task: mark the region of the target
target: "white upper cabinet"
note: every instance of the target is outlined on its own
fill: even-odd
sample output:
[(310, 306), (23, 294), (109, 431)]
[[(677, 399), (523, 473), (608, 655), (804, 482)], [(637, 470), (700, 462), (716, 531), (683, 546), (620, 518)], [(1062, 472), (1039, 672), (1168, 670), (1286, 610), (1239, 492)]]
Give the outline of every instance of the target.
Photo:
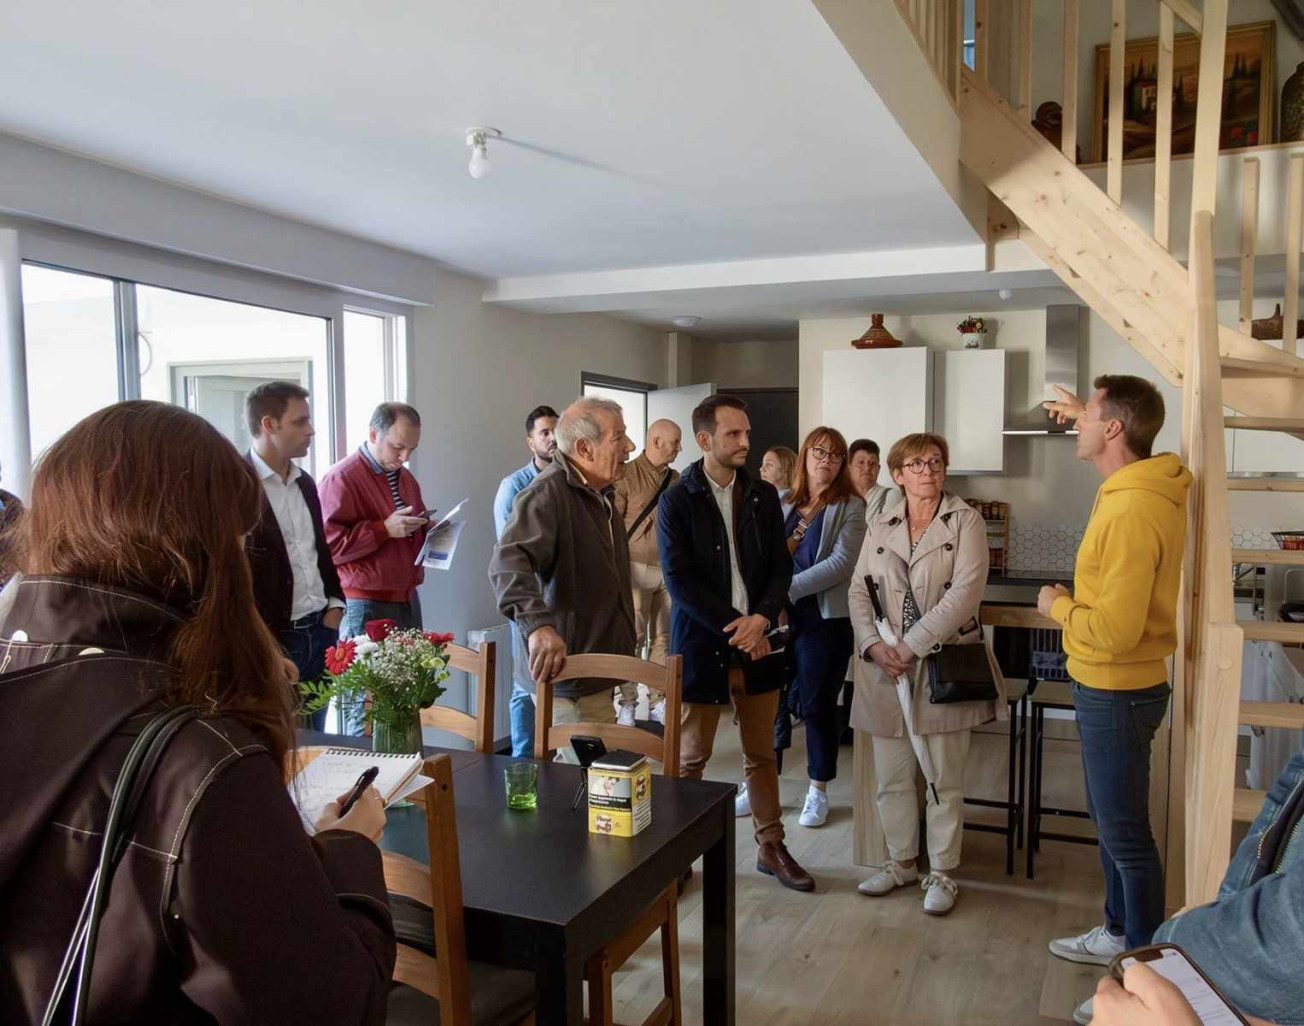
[(859, 438), (867, 438), (879, 443), (885, 462), (888, 450), (896, 440), (910, 433), (932, 430), (933, 418), (932, 360), (930, 350), (925, 347), (874, 350), (831, 350), (824, 353), (823, 380), (823, 422), (842, 432), (849, 444)]
[(934, 429), (947, 439), (950, 451), (950, 473), (998, 473), (1004, 470), (1004, 436), (1006, 381), (1006, 351), (998, 350), (949, 350), (936, 352), (934, 358)]

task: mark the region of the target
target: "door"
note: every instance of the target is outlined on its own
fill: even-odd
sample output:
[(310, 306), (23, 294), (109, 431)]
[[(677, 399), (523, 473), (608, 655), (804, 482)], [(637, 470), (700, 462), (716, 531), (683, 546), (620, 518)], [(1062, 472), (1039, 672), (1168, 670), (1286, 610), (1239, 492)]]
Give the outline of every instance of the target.
[(758, 478), (761, 464), (765, 451), (772, 446), (786, 446), (798, 452), (801, 440), (798, 436), (798, 389), (735, 389), (721, 388), (720, 393), (740, 396), (747, 404), (751, 427), (750, 450), (746, 466), (752, 476)]
[(682, 429), (682, 451), (672, 465), (674, 469), (682, 473), (690, 465), (701, 457), (701, 452), (694, 439), (692, 427), (692, 412), (702, 401), (715, 393), (716, 389), (714, 383), (704, 383), (675, 388), (654, 390), (647, 393), (647, 416), (649, 424), (661, 419), (671, 420)]
[[(250, 447), (250, 438), (245, 416), (245, 404), (248, 394), (259, 386), (274, 381), (288, 381), (309, 389), (312, 379), (311, 361), (250, 360), (246, 361), (197, 364), (175, 363), (171, 365), (173, 402), (201, 416), (221, 432), (242, 454)], [(307, 459), (311, 465), (312, 455), (311, 450)]]

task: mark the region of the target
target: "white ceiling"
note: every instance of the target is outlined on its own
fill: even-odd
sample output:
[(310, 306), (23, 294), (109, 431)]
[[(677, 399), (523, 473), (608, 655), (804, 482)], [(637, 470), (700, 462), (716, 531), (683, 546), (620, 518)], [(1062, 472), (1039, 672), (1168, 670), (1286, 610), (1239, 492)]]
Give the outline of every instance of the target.
[[(232, 4), (84, 1), (0, 4), (0, 129), (258, 207), (432, 256), (452, 266), (493, 278), (782, 256), (973, 244), (975, 234), (808, 0), (661, 0), (657, 2), (470, 0), (457, 1), (235, 0)], [(494, 174), (479, 182), (468, 177), (464, 127), (475, 122), (497, 126), (509, 138), (490, 147)]]

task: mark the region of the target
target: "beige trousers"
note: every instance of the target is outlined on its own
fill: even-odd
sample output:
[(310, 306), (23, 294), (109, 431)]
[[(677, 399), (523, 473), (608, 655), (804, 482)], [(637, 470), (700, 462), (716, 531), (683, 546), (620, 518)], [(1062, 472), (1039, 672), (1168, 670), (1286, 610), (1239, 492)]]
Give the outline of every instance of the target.
[[(774, 722), (778, 709), (779, 691), (747, 696), (744, 689), (742, 669), (729, 669), (729, 690), (737, 714), (744, 759), (744, 777), (752, 812), (755, 839), (758, 844), (784, 840), (785, 834), (781, 818), (776, 755), (774, 749)], [(681, 776), (692, 779), (702, 779), (705, 767), (712, 753), (714, 740), (721, 712), (729, 707), (713, 704), (683, 703), (681, 715), (682, 726), (680, 760)]]
[[(877, 805), (890, 857), (898, 862), (916, 859), (919, 848), (919, 818), (916, 779), (918, 764), (909, 736), (904, 734), (898, 738), (872, 736), (874, 769), (878, 784)], [(940, 804), (935, 804), (929, 795), (926, 812), (927, 845), (930, 869), (949, 872), (959, 866), (963, 826), (964, 776), (971, 733), (968, 729), (924, 736), (938, 778), (936, 782)]]
[[(665, 664), (668, 651), (670, 620), (670, 600), (660, 567), (632, 561), (630, 565), (636, 633), (636, 655), (660, 665)], [(621, 705), (637, 704), (638, 694), (637, 682), (627, 682), (619, 686)], [(664, 692), (649, 687), (649, 705), (664, 700)]]
[[(613, 689), (608, 689), (575, 699), (553, 696), (553, 725), (582, 722), (614, 723), (616, 719), (613, 702)], [(572, 749), (568, 746), (557, 750), (555, 761), (579, 764)]]

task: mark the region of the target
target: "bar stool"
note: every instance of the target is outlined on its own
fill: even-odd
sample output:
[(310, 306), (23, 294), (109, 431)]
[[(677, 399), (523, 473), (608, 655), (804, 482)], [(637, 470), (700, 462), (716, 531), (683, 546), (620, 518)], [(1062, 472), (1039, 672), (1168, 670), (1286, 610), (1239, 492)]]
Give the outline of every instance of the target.
[(1097, 845), (1097, 838), (1042, 831), (1041, 822), (1042, 815), (1089, 820), (1089, 812), (1041, 805), (1043, 770), (1044, 766), (1045, 714), (1046, 709), (1075, 710), (1070, 680), (1037, 680), (1031, 688), (1031, 761), (1029, 773), (1028, 820), (1028, 833), (1026, 851), (1026, 875), (1029, 880), (1034, 879), (1034, 860), (1042, 839), (1078, 844)]
[(1024, 843), (1024, 819), (1026, 784), (1026, 745), (1028, 730), (1028, 681), (1006, 678), (1007, 701), (1010, 717), (1007, 776), (1007, 796), (1005, 801), (965, 797), (964, 804), (978, 807), (1002, 809), (1006, 812), (1006, 825), (964, 822), (965, 829), (1002, 835), (1006, 837), (1006, 874), (1011, 877), (1014, 872), (1014, 853), (1016, 842), (1021, 849)]

